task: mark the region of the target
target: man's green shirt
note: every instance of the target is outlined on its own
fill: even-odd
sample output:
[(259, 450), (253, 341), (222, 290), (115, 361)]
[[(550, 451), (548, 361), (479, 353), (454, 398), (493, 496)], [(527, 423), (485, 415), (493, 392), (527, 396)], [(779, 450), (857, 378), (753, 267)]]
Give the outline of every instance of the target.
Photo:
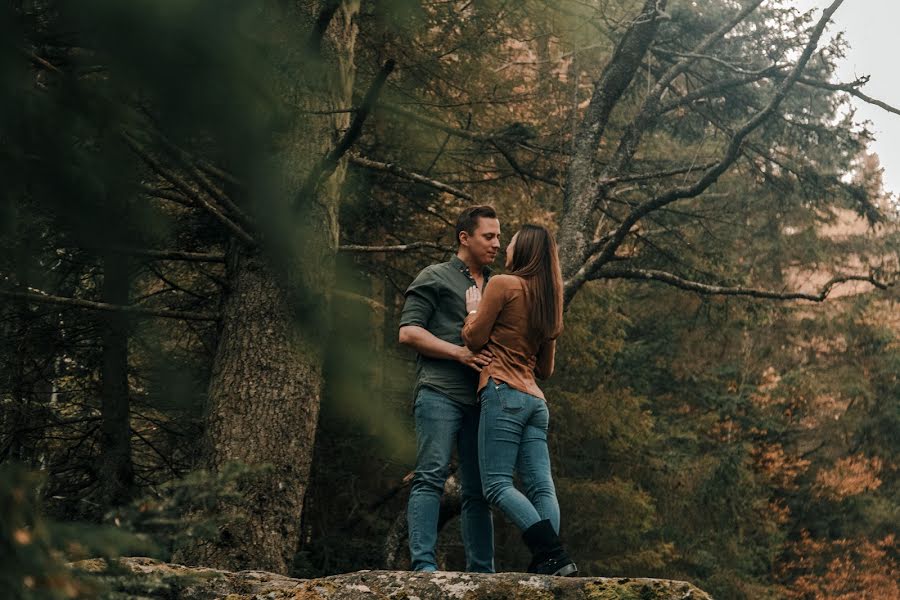
[[(412, 325), (422, 327), (440, 339), (458, 346), (463, 346), (461, 331), (466, 316), (465, 291), (476, 284), (464, 262), (455, 256), (447, 262), (432, 265), (422, 270), (408, 288), (405, 294), (406, 298), (400, 321), (400, 326)], [(432, 358), (419, 354), (417, 362), (417, 377), (414, 395), (424, 386), (434, 389), (463, 404), (475, 404), (479, 372), (457, 361)], [(485, 268), (483, 272), (485, 287), (490, 276), (490, 270)]]

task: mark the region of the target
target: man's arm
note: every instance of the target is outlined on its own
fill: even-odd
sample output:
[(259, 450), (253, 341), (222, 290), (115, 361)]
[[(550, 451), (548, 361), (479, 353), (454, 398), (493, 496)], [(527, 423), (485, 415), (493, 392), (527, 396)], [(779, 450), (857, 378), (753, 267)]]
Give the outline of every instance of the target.
[(485, 349), (475, 354), (463, 346), (457, 346), (449, 342), (440, 339), (423, 327), (414, 325), (406, 325), (399, 328), (399, 340), (400, 344), (410, 347), (419, 353), (427, 357), (457, 361), (479, 371), (490, 363), (493, 355)]

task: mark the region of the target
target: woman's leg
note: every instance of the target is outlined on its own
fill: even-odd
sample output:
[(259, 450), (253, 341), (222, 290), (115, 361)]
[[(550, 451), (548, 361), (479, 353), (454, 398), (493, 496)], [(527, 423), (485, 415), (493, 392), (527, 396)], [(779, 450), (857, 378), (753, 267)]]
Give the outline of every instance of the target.
[(505, 384), (496, 384), (490, 379), (487, 386), (482, 392), (479, 434), (479, 458), (481, 477), (485, 498), (492, 504), (499, 507), (510, 520), (523, 531), (541, 520), (541, 516), (529, 500), (513, 486), (513, 476), (525, 427), (539, 399), (510, 388)]
[(540, 406), (534, 411), (524, 430), (517, 463), (517, 470), (526, 496), (536, 509), (541, 518), (549, 520), (558, 534), (560, 526), (560, 515), (559, 506), (552, 477), (547, 438), (549, 415), (546, 403), (542, 402)]

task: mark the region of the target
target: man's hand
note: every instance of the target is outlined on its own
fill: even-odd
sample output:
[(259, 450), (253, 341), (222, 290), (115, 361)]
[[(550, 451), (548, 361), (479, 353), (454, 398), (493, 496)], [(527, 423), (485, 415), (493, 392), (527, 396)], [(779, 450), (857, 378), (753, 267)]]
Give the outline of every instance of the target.
[(486, 349), (483, 349), (476, 353), (471, 352), (468, 348), (461, 346), (458, 358), (457, 359), (460, 363), (464, 364), (474, 369), (479, 372), (492, 362), (493, 356), (491, 352)]
[(473, 285), (466, 290), (466, 308), (467, 314), (477, 310), (482, 297), (481, 292), (477, 286)]

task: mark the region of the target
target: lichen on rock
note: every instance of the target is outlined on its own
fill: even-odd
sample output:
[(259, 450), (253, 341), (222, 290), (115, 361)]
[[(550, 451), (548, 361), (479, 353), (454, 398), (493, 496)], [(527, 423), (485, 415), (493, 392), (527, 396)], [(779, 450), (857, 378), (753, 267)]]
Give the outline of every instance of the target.
[(245, 571), (233, 572), (171, 564), (147, 558), (121, 558), (110, 564), (98, 559), (82, 561), (71, 566), (108, 591), (106, 596), (152, 600), (289, 600), (628, 600), (711, 600), (710, 596), (687, 582), (656, 579), (587, 577), (563, 578), (521, 573), (484, 574), (452, 572), (421, 573), (400, 571), (362, 571), (314, 579), (300, 580), (262, 571)]

